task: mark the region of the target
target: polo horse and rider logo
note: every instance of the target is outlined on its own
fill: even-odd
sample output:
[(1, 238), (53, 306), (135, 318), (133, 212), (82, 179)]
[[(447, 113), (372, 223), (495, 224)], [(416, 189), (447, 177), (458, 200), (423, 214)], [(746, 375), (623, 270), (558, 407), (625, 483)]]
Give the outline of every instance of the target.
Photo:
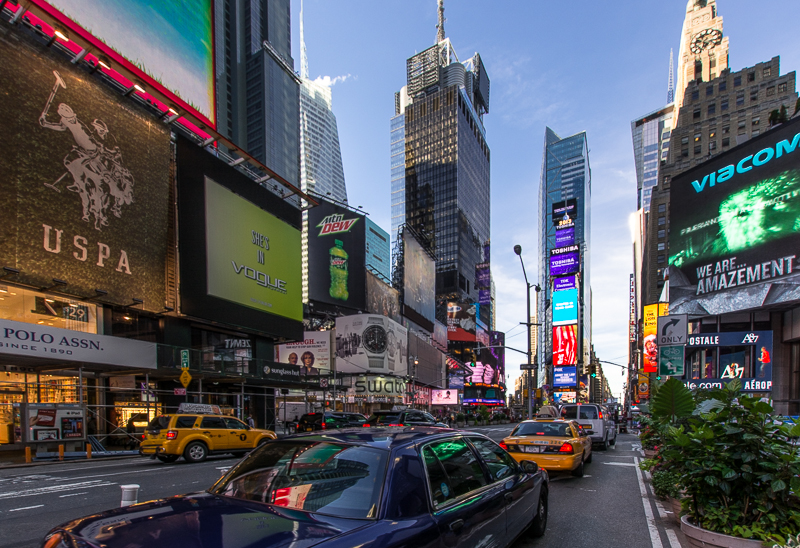
[(54, 182), (43, 184), (57, 192), (61, 192), (59, 185), (66, 177), (71, 176), (73, 183), (65, 188), (79, 194), (82, 205), (83, 221), (91, 223), (93, 219), (95, 229), (100, 230), (109, 224), (107, 213), (109, 207), (114, 216), (121, 218), (123, 205), (130, 205), (133, 201), (133, 177), (130, 171), (123, 166), (121, 152), (103, 119), (95, 119), (91, 125), (93, 130), (80, 120), (70, 106), (62, 102), (57, 106), (58, 121), (53, 122), (48, 120), (48, 112), (59, 87), (66, 89), (66, 84), (58, 71), (53, 71), (55, 83), (39, 119), (39, 124), (44, 128), (62, 132), (69, 131), (74, 139), (73, 147), (62, 160), (67, 171)]

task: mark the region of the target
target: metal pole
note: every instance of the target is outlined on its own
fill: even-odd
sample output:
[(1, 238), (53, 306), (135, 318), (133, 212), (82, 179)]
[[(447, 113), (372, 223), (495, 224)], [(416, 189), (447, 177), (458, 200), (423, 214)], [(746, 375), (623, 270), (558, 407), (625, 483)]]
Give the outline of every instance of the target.
[[(532, 356), (531, 319), (530, 300), (530, 295), (531, 285), (528, 283), (526, 275), (525, 277), (526, 285), (527, 289), (526, 293), (527, 299), (527, 316), (526, 320), (527, 334), (527, 366), (531, 368)], [(532, 370), (528, 369), (527, 373), (528, 379), (528, 417), (529, 419), (533, 417), (533, 395), (531, 378), (532, 376)]]

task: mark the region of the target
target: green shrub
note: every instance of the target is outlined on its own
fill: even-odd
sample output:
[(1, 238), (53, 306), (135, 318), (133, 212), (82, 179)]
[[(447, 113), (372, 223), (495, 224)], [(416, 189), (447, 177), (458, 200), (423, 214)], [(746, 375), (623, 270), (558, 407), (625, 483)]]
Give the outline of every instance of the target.
[(660, 470), (652, 473), (652, 484), (655, 495), (662, 499), (668, 497), (675, 498), (679, 498), (680, 494), (680, 488), (678, 484), (680, 477), (677, 473)]

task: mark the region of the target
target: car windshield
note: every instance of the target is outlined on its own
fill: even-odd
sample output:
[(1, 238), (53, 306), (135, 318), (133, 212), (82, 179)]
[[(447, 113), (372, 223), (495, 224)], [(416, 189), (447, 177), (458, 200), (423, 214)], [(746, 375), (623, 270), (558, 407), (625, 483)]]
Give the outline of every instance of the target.
[(399, 424), (401, 421), (401, 413), (394, 413), (392, 414), (375, 414), (370, 418), (369, 422), (377, 424)]
[(541, 436), (564, 437), (573, 437), (566, 423), (522, 423), (510, 434), (513, 436)]
[[(592, 405), (582, 405), (580, 406), (565, 406), (561, 411), (561, 418), (573, 419), (592, 420), (598, 419), (598, 415), (597, 408)], [(577, 410), (580, 409), (580, 417), (577, 416)]]
[(255, 451), (209, 490), (213, 494), (260, 502), (287, 508), (347, 518), (375, 518), (388, 460), (388, 452), (373, 448), (315, 441), (296, 440), (270, 443)]

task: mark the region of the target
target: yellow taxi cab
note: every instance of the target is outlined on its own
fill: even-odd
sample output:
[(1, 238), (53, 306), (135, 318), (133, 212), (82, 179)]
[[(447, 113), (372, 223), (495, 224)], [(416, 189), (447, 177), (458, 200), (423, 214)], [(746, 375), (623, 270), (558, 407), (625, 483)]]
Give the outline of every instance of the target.
[(591, 430), (582, 429), (575, 421), (559, 419), (538, 419), (522, 421), (499, 445), (505, 449), (519, 462), (526, 460), (532, 460), (547, 471), (568, 471), (578, 478), (584, 475), (584, 464), (592, 461)]
[(185, 408), (174, 414), (157, 416), (149, 424), (139, 448), (139, 453), (169, 464), (182, 456), (189, 462), (201, 462), (210, 454), (232, 453), (236, 455), (243, 455), (266, 441), (278, 439), (274, 431), (250, 428), (247, 424), (236, 418), (219, 414), (210, 414), (215, 411), (219, 413), (217, 406), (208, 406), (208, 410), (200, 404), (194, 404), (194, 412), (188, 412)]

